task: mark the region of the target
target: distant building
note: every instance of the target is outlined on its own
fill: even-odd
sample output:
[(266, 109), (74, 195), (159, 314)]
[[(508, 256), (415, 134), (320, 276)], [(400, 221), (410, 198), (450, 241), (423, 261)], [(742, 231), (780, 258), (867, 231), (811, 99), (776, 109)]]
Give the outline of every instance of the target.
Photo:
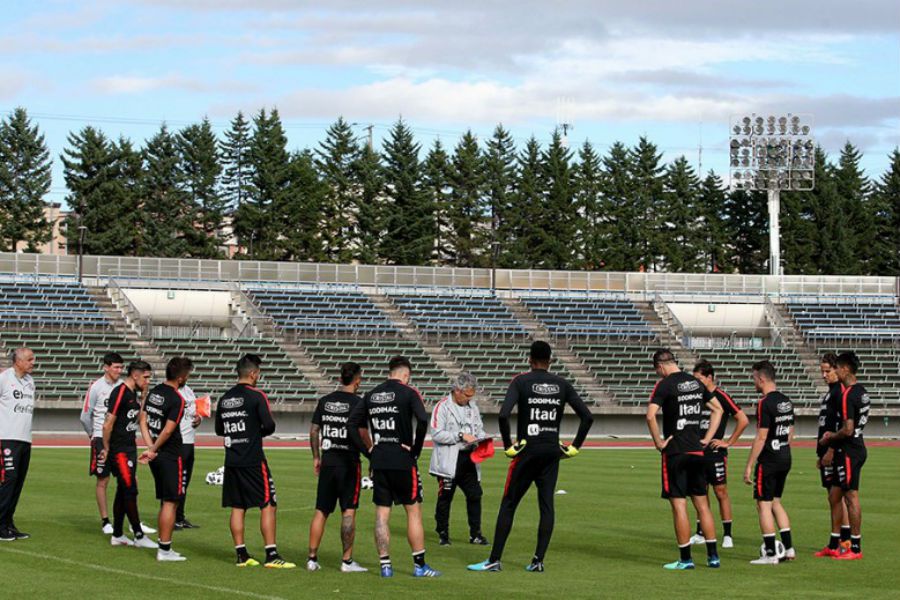
[[(62, 209), (60, 203), (47, 203), (44, 208), (44, 215), (46, 219), (52, 226), (52, 231), (50, 240), (47, 243), (38, 245), (38, 252), (42, 254), (59, 255), (68, 255), (66, 218), (67, 219), (69, 212)], [(19, 242), (16, 247), (16, 252), (24, 252), (27, 248), (27, 244), (23, 242)], [(72, 249), (77, 252), (77, 247)]]

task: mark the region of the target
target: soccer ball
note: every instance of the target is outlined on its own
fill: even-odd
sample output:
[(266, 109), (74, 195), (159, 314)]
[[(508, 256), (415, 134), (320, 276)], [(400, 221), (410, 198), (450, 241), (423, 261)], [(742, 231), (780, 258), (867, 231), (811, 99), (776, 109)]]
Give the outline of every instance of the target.
[(207, 473), (205, 480), (208, 485), (215, 485), (219, 486), (223, 485), (224, 473), (224, 467), (220, 467), (214, 472)]
[(362, 477), (361, 482), (361, 488), (364, 489), (369, 490), (367, 489), (372, 489), (374, 485), (372, 479), (369, 477)]
[[(780, 540), (776, 540), (775, 545), (776, 554), (775, 555), (779, 560), (783, 560), (786, 554), (786, 550), (783, 544)], [(760, 547), (760, 557), (766, 557), (766, 550), (764, 542)]]

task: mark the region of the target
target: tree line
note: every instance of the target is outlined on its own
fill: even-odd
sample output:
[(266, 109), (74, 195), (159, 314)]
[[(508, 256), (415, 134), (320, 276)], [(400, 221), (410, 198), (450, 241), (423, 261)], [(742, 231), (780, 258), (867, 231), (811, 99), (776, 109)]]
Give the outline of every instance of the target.
[[(228, 238), (236, 239), (242, 250), (235, 258), (348, 263), (591, 270), (750, 273), (767, 272), (768, 222), (766, 193), (729, 190), (715, 171), (699, 175), (684, 156), (664, 164), (659, 148), (644, 136), (633, 147), (618, 142), (601, 152), (589, 142), (570, 150), (558, 130), (545, 145), (532, 136), (519, 148), (510, 133), (499, 124), (485, 141), (466, 131), (451, 147), (438, 139), (424, 149), (405, 120), (394, 122), (380, 149), (372, 148), (343, 117), (333, 123), (315, 149), (291, 150), (277, 109), (262, 109), (248, 120), (240, 111), (220, 138), (207, 119), (174, 131), (164, 123), (141, 147), (126, 138), (111, 139), (91, 124), (69, 134), (61, 157), (70, 213), (66, 224), (70, 233), (85, 226), (84, 253), (103, 255), (221, 258)], [(875, 181), (867, 179), (860, 166), (862, 154), (848, 141), (834, 162), (820, 148), (816, 154), (815, 191), (782, 193), (782, 249), (786, 274), (900, 275), (900, 149), (891, 152), (889, 168)], [(51, 157), (42, 134), (21, 107), (0, 121), (0, 249), (10, 251), (23, 242), (31, 252), (51, 236), (42, 208), (51, 185)]]

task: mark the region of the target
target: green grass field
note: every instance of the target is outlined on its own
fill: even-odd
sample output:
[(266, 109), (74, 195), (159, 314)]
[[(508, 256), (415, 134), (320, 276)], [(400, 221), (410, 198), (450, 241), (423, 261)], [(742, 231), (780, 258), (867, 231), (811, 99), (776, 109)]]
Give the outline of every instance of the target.
[[(544, 597), (549, 598), (713, 598), (821, 598), (853, 595), (858, 598), (897, 598), (900, 578), (896, 554), (900, 532), (897, 448), (871, 448), (863, 479), (865, 560), (847, 563), (811, 557), (827, 538), (826, 503), (809, 449), (797, 449), (785, 499), (799, 556), (796, 562), (775, 567), (752, 567), (747, 562), (757, 556), (760, 541), (750, 489), (739, 480), (746, 451), (732, 451), (730, 476), (735, 515), (736, 548), (721, 552), (723, 565), (718, 571), (701, 566), (706, 551), (697, 546), (698, 569), (692, 572), (664, 572), (660, 565), (677, 557), (668, 504), (658, 498), (658, 454), (649, 450), (591, 450), (562, 465), (559, 486), (569, 494), (557, 497), (556, 528), (543, 575), (523, 572), (533, 550), (537, 513), (533, 492), (523, 501), (504, 558), (503, 573), (467, 573), (464, 565), (486, 558), (487, 550), (466, 544), (463, 496), (455, 502), (451, 525), (455, 543), (449, 548), (438, 547), (433, 529), (434, 481), (425, 480), (428, 562), (446, 574), (436, 580), (414, 580), (400, 511), (395, 510), (392, 549), (396, 574), (392, 580), (381, 580), (376, 573), (349, 575), (339, 573), (340, 544), (337, 518), (330, 522), (320, 554), (321, 572), (235, 569), (226, 511), (220, 507), (220, 488), (204, 484), (205, 474), (221, 464), (221, 450), (199, 450), (187, 515), (202, 528), (175, 533), (175, 548), (190, 558), (186, 563), (157, 564), (154, 551), (111, 547), (99, 528), (91, 481), (86, 474), (87, 449), (37, 449), (16, 519), (20, 528), (32, 534), (31, 540), (0, 544), (0, 571), (4, 578), (2, 598), (87, 598), (113, 594), (117, 598), (279, 598), (368, 596), (383, 598), (414, 594), (422, 598)], [(286, 558), (305, 564), (308, 521), (313, 511), (315, 482), (307, 450), (269, 450), (269, 461), (276, 481), (279, 504), (279, 549)], [(485, 534), (491, 538), (507, 460), (498, 457), (488, 461), (483, 477)], [(355, 556), (365, 567), (378, 567), (372, 536), (371, 492), (363, 491)], [(156, 522), (150, 472), (144, 465), (139, 470), (143, 521)], [(256, 513), (250, 513), (247, 547), (259, 558), (263, 555)]]

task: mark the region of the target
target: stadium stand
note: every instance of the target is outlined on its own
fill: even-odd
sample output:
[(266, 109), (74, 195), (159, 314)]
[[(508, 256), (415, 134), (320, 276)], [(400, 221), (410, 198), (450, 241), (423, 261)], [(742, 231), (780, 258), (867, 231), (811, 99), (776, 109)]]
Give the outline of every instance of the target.
[(570, 347), (590, 371), (610, 393), (617, 402), (624, 405), (642, 404), (646, 402), (658, 378), (651, 365), (651, 357), (658, 346), (646, 343), (623, 341), (610, 341), (598, 339), (581, 339), (569, 343)]
[(21, 325), (25, 326), (36, 325), (45, 326), (56, 325), (64, 327), (105, 327), (109, 325), (84, 287), (77, 283), (59, 282), (0, 282), (0, 319), (6, 326)]
[(267, 315), (271, 317), (276, 327), (288, 335), (297, 336), (322, 333), (351, 335), (394, 334), (398, 333), (389, 319), (363, 294), (350, 288), (335, 290), (323, 290), (280, 288), (248, 288), (247, 292), (252, 301)]
[(651, 340), (655, 336), (633, 303), (627, 300), (614, 298), (538, 297), (527, 297), (522, 299), (522, 303), (543, 323), (551, 334), (572, 337), (598, 336), (608, 338), (638, 339)]
[(439, 294), (405, 294), (395, 293), (389, 295), (390, 299), (423, 334), (491, 336), (495, 337), (526, 336), (526, 331), (522, 325), (499, 299), (494, 296), (485, 295)]

